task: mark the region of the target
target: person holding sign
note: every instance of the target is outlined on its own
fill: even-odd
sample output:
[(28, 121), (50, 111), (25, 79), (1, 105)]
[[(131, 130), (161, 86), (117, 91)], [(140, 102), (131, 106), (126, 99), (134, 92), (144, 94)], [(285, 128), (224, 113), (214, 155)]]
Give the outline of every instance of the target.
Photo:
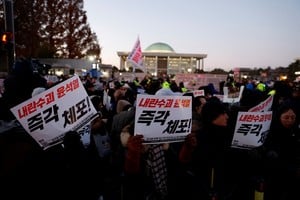
[(151, 144), (143, 145), (143, 135), (134, 135), (134, 123), (130, 123), (124, 127), (121, 133), (120, 137), (122, 145), (125, 149), (124, 168), (125, 179), (124, 184), (124, 199), (142, 199), (146, 196), (150, 198), (150, 197), (154, 197), (162, 200), (166, 199), (168, 194), (167, 181), (167, 168), (166, 164), (165, 151), (167, 151), (169, 146), (168, 144)]
[[(155, 199), (159, 200), (174, 199), (174, 194), (181, 188), (177, 185), (180, 180), (178, 178), (180, 171), (181, 173), (178, 157), (179, 150), (186, 135), (191, 131), (190, 127), (191, 119), (191, 98), (180, 96), (170, 96), (138, 95), (135, 115), (133, 119), (125, 125), (120, 134), (120, 141), (123, 147), (124, 152), (123, 157), (124, 161), (123, 168), (124, 175), (123, 194), (124, 199)], [(146, 118), (142, 108), (140, 108), (145, 105), (144, 109), (153, 112), (158, 112), (160, 117), (153, 118), (153, 121)], [(173, 123), (173, 129), (167, 129), (172, 122), (179, 122), (182, 121), (176, 130), (176, 124)], [(154, 102), (157, 98), (157, 107), (153, 108), (154, 104), (147, 106), (147, 102)], [(179, 121), (175, 118), (169, 120), (168, 116), (179, 117)], [(164, 122), (161, 116), (165, 116), (165, 121), (170, 123), (160, 123)], [(143, 125), (149, 122), (152, 126)], [(163, 102), (171, 102), (162, 106)], [(172, 111), (176, 114), (174, 115), (168, 113)], [(183, 115), (190, 111), (188, 116)], [(175, 111), (180, 112), (177, 116)], [(144, 100), (148, 98), (152, 101)], [(165, 112), (165, 115), (160, 114)], [(172, 100), (177, 99), (176, 102)]]

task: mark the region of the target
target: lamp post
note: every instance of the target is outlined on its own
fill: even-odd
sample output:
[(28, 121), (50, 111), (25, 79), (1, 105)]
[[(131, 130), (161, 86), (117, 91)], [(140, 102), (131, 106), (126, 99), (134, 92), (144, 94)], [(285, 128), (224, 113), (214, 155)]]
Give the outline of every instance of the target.
[(5, 31), (10, 34), (11, 34), (11, 36), (7, 42), (7, 49), (8, 67), (8, 71), (11, 72), (12, 70), (15, 59), (15, 48), (14, 29), (14, 19), (13, 8), (13, 4), (12, 0), (5, 0), (3, 1), (4, 5), (4, 7), (5, 15), (4, 13), (5, 19)]

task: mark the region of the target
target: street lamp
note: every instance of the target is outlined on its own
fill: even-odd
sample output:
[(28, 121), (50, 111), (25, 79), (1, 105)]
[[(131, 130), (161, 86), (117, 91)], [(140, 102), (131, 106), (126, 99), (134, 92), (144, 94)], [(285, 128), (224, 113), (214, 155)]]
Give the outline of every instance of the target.
[(91, 55), (87, 58), (92, 62), (95, 60), (96, 56), (92, 55)]

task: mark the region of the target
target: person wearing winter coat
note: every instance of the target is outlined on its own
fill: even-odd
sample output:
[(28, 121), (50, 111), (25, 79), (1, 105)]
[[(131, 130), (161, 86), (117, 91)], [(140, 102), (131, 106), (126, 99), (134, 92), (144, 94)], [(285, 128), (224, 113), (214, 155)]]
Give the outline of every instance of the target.
[(265, 200), (275, 200), (300, 199), (300, 194), (299, 190), (300, 186), (300, 131), (295, 108), (291, 103), (287, 101), (281, 104), (274, 112), (270, 131), (264, 144), (266, 151), (266, 156), (265, 160), (266, 166), (266, 183)]
[(184, 183), (186, 191), (185, 190), (186, 199), (194, 200), (195, 199), (211, 199), (216, 198), (220, 200), (231, 200), (250, 199), (248, 188), (245, 184), (247, 181), (247, 172), (245, 171), (243, 154), (238, 150), (231, 148), (231, 143), (233, 136), (233, 132), (228, 122), (229, 119), (227, 106), (220, 101), (213, 97), (203, 105), (201, 113), (203, 122), (201, 129), (195, 135), (197, 143), (195, 143), (192, 135), (189, 135), (184, 143), (179, 155), (179, 159), (185, 167), (189, 177)]

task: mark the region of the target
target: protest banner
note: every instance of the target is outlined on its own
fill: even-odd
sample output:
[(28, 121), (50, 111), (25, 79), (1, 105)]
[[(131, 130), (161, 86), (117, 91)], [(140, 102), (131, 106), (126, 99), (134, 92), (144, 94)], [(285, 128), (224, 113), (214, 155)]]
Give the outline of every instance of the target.
[(71, 131), (77, 131), (88, 123), (97, 116), (97, 112), (94, 107), (79, 77), (76, 75), (68, 79), (31, 98), (12, 108), (11, 109), (12, 112), (23, 127), (35, 140), (44, 150), (54, 145), (61, 143), (66, 132)]
[(259, 104), (249, 109), (248, 112), (261, 112), (270, 111), (272, 109), (273, 99), (273, 95), (270, 95), (268, 98)]
[(224, 103), (228, 103), (232, 104), (240, 102), (240, 100), (242, 96), (244, 88), (244, 86), (242, 86), (237, 90), (233, 92), (230, 91), (228, 87), (224, 87), (223, 90), (224, 94), (223, 97), (223, 101)]
[(270, 129), (270, 127), (272, 119), (272, 111), (267, 111), (263, 112), (239, 112), (238, 115), (232, 142), (232, 147), (249, 149), (261, 146), (264, 142)]
[(201, 96), (205, 96), (205, 93), (203, 89), (199, 90), (193, 90), (193, 96), (196, 97)]
[(136, 104), (135, 127), (134, 134), (140, 134), (144, 136), (144, 143), (148, 144), (152, 143), (156, 143), (175, 142), (183, 141), (187, 134), (191, 133), (192, 117), (192, 100), (191, 96), (159, 96), (138, 94)]

